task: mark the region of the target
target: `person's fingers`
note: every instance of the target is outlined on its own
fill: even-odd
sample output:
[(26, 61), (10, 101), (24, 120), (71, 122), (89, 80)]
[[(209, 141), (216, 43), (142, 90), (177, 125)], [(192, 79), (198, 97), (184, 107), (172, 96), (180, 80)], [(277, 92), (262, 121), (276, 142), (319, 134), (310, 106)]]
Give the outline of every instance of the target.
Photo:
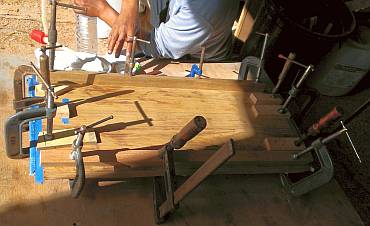
[(115, 58), (119, 58), (120, 54), (124, 44), (124, 41), (117, 41), (114, 49), (115, 57)]
[(108, 43), (108, 53), (110, 54), (112, 53), (117, 41), (118, 37), (118, 35), (115, 29), (114, 30), (112, 29)]
[(117, 38), (113, 52), (115, 53), (115, 57), (118, 58), (121, 52), (122, 48), (124, 44), (125, 30), (123, 29), (122, 28), (119, 32), (118, 38)]
[(85, 15), (87, 14), (87, 9), (83, 10), (73, 9), (76, 14), (80, 14)]
[(73, 9), (75, 13), (80, 14), (86, 15), (87, 14), (87, 10), (85, 1), (81, 0), (74, 0), (74, 4), (78, 6), (85, 7), (85, 10), (83, 10)]

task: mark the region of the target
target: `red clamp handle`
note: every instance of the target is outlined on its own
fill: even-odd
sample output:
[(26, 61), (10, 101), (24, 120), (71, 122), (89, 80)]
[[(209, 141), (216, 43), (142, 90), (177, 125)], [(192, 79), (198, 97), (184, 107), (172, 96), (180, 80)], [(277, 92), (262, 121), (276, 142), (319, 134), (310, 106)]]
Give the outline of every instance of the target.
[(32, 30), (29, 34), (31, 38), (32, 39), (37, 42), (41, 44), (46, 44), (45, 38), (49, 37), (42, 31), (38, 30)]

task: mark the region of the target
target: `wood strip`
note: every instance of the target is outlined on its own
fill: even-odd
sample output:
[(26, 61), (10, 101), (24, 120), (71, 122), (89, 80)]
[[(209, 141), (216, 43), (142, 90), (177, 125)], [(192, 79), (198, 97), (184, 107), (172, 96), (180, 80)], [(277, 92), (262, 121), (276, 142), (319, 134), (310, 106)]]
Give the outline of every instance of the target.
[(236, 38), (244, 43), (247, 39), (248, 38), (250, 33), (252, 30), (254, 22), (254, 20), (249, 12), (248, 5), (248, 1), (245, 1), (236, 29), (234, 35)]
[[(129, 167), (124, 165), (120, 165), (116, 163), (85, 163), (85, 175), (87, 179), (93, 179), (102, 178), (100, 179), (109, 178), (125, 178), (148, 177), (159, 176), (163, 175), (163, 168), (159, 167)], [(74, 163), (43, 163), (44, 175), (44, 179), (74, 179), (76, 172), (76, 168)]]
[[(118, 179), (140, 177), (163, 176), (163, 169), (162, 165), (155, 167), (128, 167), (128, 166), (111, 163), (93, 163), (89, 162), (85, 164), (86, 177), (90, 179)], [(262, 162), (257, 163), (233, 162), (228, 162), (213, 173), (217, 175), (250, 174), (273, 174), (285, 172), (288, 173), (293, 173), (306, 172), (311, 170), (311, 164), (307, 163), (308, 164), (287, 165), (283, 163), (276, 163), (272, 162), (268, 163)], [(45, 163), (42, 165), (44, 170), (44, 179), (72, 179), (75, 177), (76, 169), (74, 163)], [(201, 166), (202, 162), (182, 163), (176, 162), (176, 175), (187, 176), (192, 174), (195, 170)]]
[[(189, 177), (174, 193), (173, 200), (174, 204), (176, 205), (182, 200), (193, 190), (211, 174), (225, 162), (235, 153), (233, 148), (232, 139), (226, 143), (203, 164), (200, 168), (196, 170), (196, 172)], [(159, 207), (160, 213), (160, 217), (164, 217), (167, 213), (171, 211), (171, 204), (169, 200), (167, 200)]]
[[(55, 92), (57, 96), (61, 95), (65, 92), (70, 89), (70, 86), (66, 85), (62, 85), (58, 86), (54, 86), (54, 92)], [(35, 86), (35, 92), (36, 96), (45, 96), (45, 92), (42, 88), (42, 84), (40, 84)]]
[[(50, 149), (50, 148), (71, 147), (73, 143), (73, 142), (76, 138), (76, 137), (75, 133), (71, 134), (71, 130), (58, 130), (52, 132), (58, 135), (53, 137), (55, 138), (54, 139), (49, 141), (45, 141), (45, 139), (44, 135), (39, 136), (37, 147), (39, 150)], [(87, 132), (84, 137), (84, 141), (83, 139), (84, 144), (98, 143), (97, 142), (96, 132)], [(58, 136), (59, 135), (64, 133), (69, 134), (71, 135), (61, 136), (59, 139)]]
[(298, 139), (297, 137), (266, 137), (264, 141), (265, 146), (267, 151), (299, 151), (304, 149), (304, 146), (296, 146), (294, 143), (294, 141)]
[(127, 76), (122, 76), (118, 74), (89, 74), (85, 72), (74, 72), (76, 71), (66, 72), (59, 71), (57, 72), (51, 72), (51, 83), (55, 85), (89, 85), (112, 85), (112, 81), (114, 81), (114, 85), (118, 87), (145, 87), (168, 88), (193, 89), (233, 91), (261, 91), (265, 89), (265, 84), (255, 83), (252, 81), (245, 81), (221, 79), (195, 79), (178, 77), (156, 76), (141, 75), (129, 77)]
[(279, 105), (253, 105), (251, 106), (251, 110), (252, 112), (254, 117), (257, 118), (262, 116), (266, 117), (285, 118), (289, 118), (290, 116), (289, 112), (288, 112), (284, 114), (279, 113), (278, 110), (281, 106)]
[[(134, 151), (124, 151), (116, 153), (106, 153), (106, 155), (98, 152), (90, 153), (83, 153), (85, 165), (90, 165), (91, 167), (85, 167), (87, 178), (117, 178), (134, 177), (137, 172), (137, 177), (148, 177), (153, 175), (158, 176), (163, 167), (163, 160), (158, 156), (158, 151), (148, 150), (138, 150)], [(292, 160), (292, 151), (271, 152), (261, 151), (239, 151), (216, 173), (223, 174), (265, 173), (300, 172), (308, 170), (312, 161), (311, 155), (306, 155), (296, 160)], [(58, 159), (59, 150), (43, 150), (41, 153), (45, 176), (50, 179), (63, 178), (73, 178), (75, 174), (75, 168), (71, 169), (74, 164), (72, 160), (68, 159), (69, 152), (64, 152), (64, 157), (65, 161), (46, 161), (52, 156)], [(174, 156), (177, 174), (181, 175), (189, 175), (204, 162), (211, 157), (215, 151), (176, 151)], [(45, 154), (51, 154), (48, 158)], [(149, 169), (150, 172), (145, 171)]]
[(283, 102), (282, 101), (280, 98), (273, 98), (271, 94), (258, 92), (254, 92), (249, 95), (249, 97), (250, 101), (254, 104), (256, 105), (259, 104), (263, 105), (267, 105), (271, 104), (272, 105), (279, 105)]
[[(111, 150), (113, 151), (103, 150), (102, 151), (97, 150), (89, 152), (83, 151), (84, 162), (116, 162), (128, 166), (140, 166), (142, 165), (147, 166), (149, 165), (154, 166), (161, 162), (162, 162), (158, 154), (158, 150), (123, 150), (119, 151)], [(289, 151), (270, 152), (264, 151), (259, 151), (237, 150), (236, 148), (236, 154), (228, 162), (243, 162), (247, 163), (270, 162), (274, 162), (278, 164), (281, 162), (294, 165), (299, 164), (303, 164), (312, 162), (312, 156), (303, 157), (295, 160), (292, 159), (292, 154), (295, 152)], [(176, 162), (204, 162), (216, 151), (214, 150), (191, 151), (189, 150), (177, 150), (174, 156)], [(73, 162), (73, 161), (69, 159), (70, 150), (67, 149), (62, 151), (58, 150), (41, 150), (42, 164), (46, 163)]]

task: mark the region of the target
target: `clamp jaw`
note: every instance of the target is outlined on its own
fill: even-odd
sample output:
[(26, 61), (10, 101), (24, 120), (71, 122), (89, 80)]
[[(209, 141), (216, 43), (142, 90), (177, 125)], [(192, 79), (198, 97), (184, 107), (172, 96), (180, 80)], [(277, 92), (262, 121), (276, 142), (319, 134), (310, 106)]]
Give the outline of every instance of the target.
[(20, 65), (15, 71), (13, 80), (14, 88), (14, 94), (13, 107), (16, 112), (19, 112), (26, 108), (27, 108), (35, 104), (38, 104), (44, 101), (44, 97), (27, 97), (26, 94), (26, 77), (34, 74), (34, 71), (32, 67), (28, 65)]
[[(154, 208), (155, 212), (154, 215), (156, 223), (161, 223), (165, 221), (168, 216), (168, 214), (174, 210), (178, 207), (178, 203), (175, 203), (174, 198), (174, 192), (176, 187), (175, 178), (176, 173), (174, 163), (173, 152), (175, 149), (179, 149), (183, 147), (186, 143), (197, 135), (205, 128), (207, 123), (205, 118), (201, 116), (196, 116), (177, 134), (173, 136), (169, 143), (163, 146), (159, 153), (164, 162), (164, 166), (165, 172), (164, 177), (154, 177)], [(165, 203), (167, 203), (168, 211), (163, 212), (160, 207)], [(163, 192), (160, 188), (161, 184), (163, 184), (162, 180), (164, 180), (164, 191), (166, 199), (162, 196)]]
[(69, 185), (71, 190), (71, 196), (74, 198), (78, 198), (84, 186), (85, 182), (85, 169), (83, 160), (82, 156), (83, 140), (87, 129), (88, 128), (84, 125), (74, 132), (77, 134), (77, 138), (73, 141), (72, 148), (73, 150), (70, 157), (75, 161), (76, 167), (76, 173), (75, 178), (69, 181)]
[(293, 183), (289, 178), (287, 174), (281, 174), (280, 176), (283, 187), (293, 196), (297, 197), (307, 193), (329, 182), (333, 176), (334, 172), (334, 169), (332, 161), (326, 146), (323, 144), (321, 139), (316, 139), (311, 145), (312, 148), (319, 162), (320, 168), (316, 171), (310, 175), (298, 181)]
[[(40, 79), (44, 84), (48, 91), (45, 98), (47, 103), (46, 107), (26, 109), (22, 111), (19, 111), (8, 119), (5, 124), (5, 129), (4, 133), (5, 137), (6, 151), (9, 158), (18, 158), (27, 157), (29, 152), (29, 148), (22, 148), (22, 137), (23, 125), (28, 122), (39, 119), (47, 118), (48, 135), (52, 135), (52, 120), (55, 115), (56, 111), (56, 107), (54, 103), (54, 97), (57, 98), (50, 83), (46, 82), (42, 74), (38, 70), (31, 61), (31, 67), (27, 66), (21, 66), (16, 72), (17, 78), (21, 78), (24, 83), (24, 77), (33, 71)], [(24, 97), (24, 92), (25, 93), (23, 84), (18, 80), (17, 86), (18, 85), (15, 91), (15, 98), (18, 99)], [(21, 93), (18, 88), (22, 89)]]
[(27, 65), (22, 65), (18, 67), (15, 71), (14, 78), (14, 95), (13, 106), (15, 111), (18, 112), (37, 104), (41, 104), (45, 100), (47, 99), (47, 92), (45, 98), (41, 97), (26, 97), (26, 77), (30, 75), (36, 74), (40, 79), (43, 84), (43, 90), (47, 90), (45, 83), (50, 86), (50, 77), (49, 62), (49, 58), (46, 54), (46, 50), (62, 47), (63, 46), (59, 45), (54, 47), (49, 47), (41, 46), (42, 55), (40, 57), (40, 71), (34, 69), (37, 68), (31, 62), (31, 66)]
[(234, 155), (233, 141), (231, 140), (225, 144), (217, 151), (197, 170), (182, 184), (178, 187), (175, 178), (176, 174), (173, 154), (174, 150), (182, 148), (186, 143), (197, 135), (206, 127), (206, 119), (200, 116), (197, 116), (192, 120), (177, 134), (172, 138), (170, 142), (163, 147), (159, 152), (164, 162), (164, 166), (165, 172), (163, 177), (154, 177), (153, 186), (154, 216), (155, 222), (159, 224), (163, 223), (169, 216), (172, 213), (178, 208), (180, 202), (192, 191), (198, 186), (210, 175), (216, 170), (232, 156)]
[(84, 137), (88, 129), (91, 129), (97, 125), (98, 125), (111, 119), (113, 119), (113, 116), (108, 116), (110, 117), (105, 118), (87, 126), (86, 125), (82, 125), (79, 129), (75, 130), (75, 134), (77, 135), (76, 139), (73, 141), (72, 146), (71, 159), (75, 161), (76, 169), (76, 174), (74, 179), (69, 179), (69, 184), (71, 192), (71, 196), (74, 198), (78, 198), (83, 189), (85, 182), (86, 177), (85, 176), (85, 170), (83, 158), (82, 154), (83, 142)]
[(33, 109), (28, 109), (17, 113), (9, 118), (8, 119), (5, 124), (4, 130), (5, 140), (5, 149), (8, 157), (13, 159), (20, 158), (28, 157), (29, 152), (29, 148), (22, 148), (22, 139), (23, 125), (28, 122), (34, 120), (46, 118), (46, 108), (31, 108)]
[(317, 171), (315, 171), (310, 175), (296, 182), (292, 183), (287, 174), (281, 174), (281, 180), (282, 184), (290, 194), (297, 197), (301, 195), (305, 194), (329, 182), (333, 176), (334, 169), (326, 144), (343, 133), (345, 133), (352, 146), (361, 164), (361, 160), (358, 154), (347, 131), (347, 129), (341, 120), (342, 129), (324, 138), (319, 138), (314, 141), (309, 147), (302, 151), (293, 155), (292, 158), (296, 159), (305, 154), (312, 151), (316, 154), (320, 167)]

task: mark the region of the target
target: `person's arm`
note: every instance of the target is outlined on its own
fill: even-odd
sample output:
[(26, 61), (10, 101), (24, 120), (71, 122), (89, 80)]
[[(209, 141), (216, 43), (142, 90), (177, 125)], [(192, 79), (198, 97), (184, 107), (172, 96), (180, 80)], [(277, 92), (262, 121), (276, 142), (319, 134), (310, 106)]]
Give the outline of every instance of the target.
[(112, 26), (112, 29), (108, 41), (108, 54), (114, 52), (116, 57), (119, 57), (121, 51), (123, 47), (125, 42), (127, 43), (126, 57), (130, 57), (128, 53), (131, 53), (132, 45), (132, 40), (128, 40), (135, 35), (137, 19), (138, 11), (138, 0), (123, 0), (121, 8), (121, 12), (119, 16), (115, 20)]
[[(84, 7), (86, 10), (84, 14), (88, 16), (97, 17), (104, 21), (111, 27), (118, 16), (118, 13), (105, 1), (107, 0), (74, 0), (74, 4)], [(80, 11), (77, 12), (81, 13)]]

